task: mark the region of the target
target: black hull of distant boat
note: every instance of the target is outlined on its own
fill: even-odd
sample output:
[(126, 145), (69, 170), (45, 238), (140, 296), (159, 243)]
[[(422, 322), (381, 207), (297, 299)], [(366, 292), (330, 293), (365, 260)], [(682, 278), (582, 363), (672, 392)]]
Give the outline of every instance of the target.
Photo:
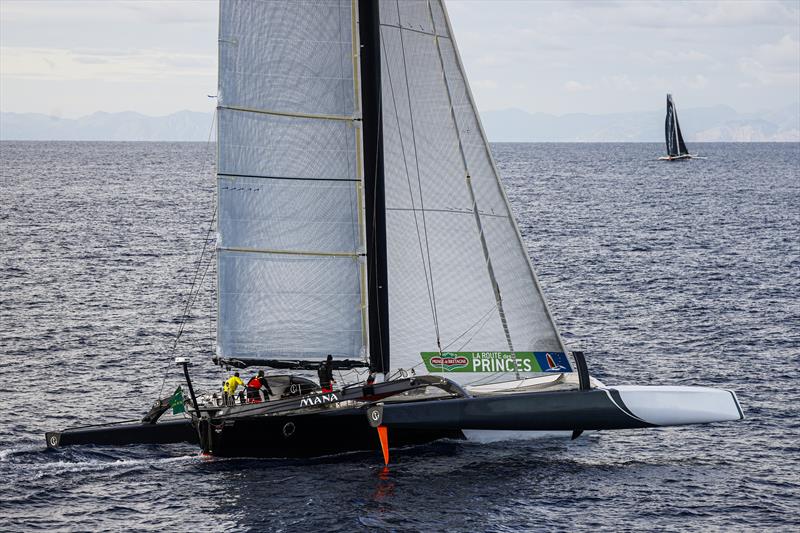
[[(196, 430), (189, 421), (175, 421), (152, 424), (130, 424), (74, 429), (46, 434), (49, 447), (79, 444), (115, 445), (176, 443), (181, 442), (199, 443), (204, 452), (217, 456), (270, 457), (310, 457), (357, 451), (381, 450), (376, 429), (370, 425), (364, 408), (331, 408), (307, 414), (278, 415), (202, 420)], [(384, 406), (382, 424), (388, 428), (389, 444), (392, 448), (426, 443), (445, 438), (464, 439), (463, 430), (568, 431), (640, 428), (653, 426), (630, 413), (616, 391), (594, 390), (584, 391), (519, 393), (494, 396), (388, 403)]]

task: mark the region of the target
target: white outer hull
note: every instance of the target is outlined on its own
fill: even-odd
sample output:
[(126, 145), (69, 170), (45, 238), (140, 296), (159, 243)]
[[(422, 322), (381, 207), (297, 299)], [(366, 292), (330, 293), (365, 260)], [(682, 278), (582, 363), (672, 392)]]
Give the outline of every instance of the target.
[(618, 392), (628, 410), (638, 418), (648, 423), (659, 426), (668, 426), (742, 420), (744, 416), (735, 393), (729, 390), (689, 386), (643, 386), (629, 385), (610, 387)]

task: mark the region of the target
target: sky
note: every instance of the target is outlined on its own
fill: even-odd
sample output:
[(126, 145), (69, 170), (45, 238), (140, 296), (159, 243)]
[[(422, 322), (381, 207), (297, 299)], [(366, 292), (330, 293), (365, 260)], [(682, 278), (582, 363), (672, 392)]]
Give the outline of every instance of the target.
[[(680, 107), (689, 108), (724, 104), (746, 113), (793, 104), (800, 99), (800, 1), (647, 1), (517, 1), (450, 0), (447, 5), (456, 39), (480, 111), (514, 108), (554, 114), (627, 112), (662, 109), (665, 92), (673, 92)], [(206, 95), (216, 94), (217, 1), (137, 1), (0, 0), (0, 111), (42, 113), (71, 119), (97, 112), (134, 111), (149, 115), (164, 115), (181, 110), (211, 111), (216, 103)]]

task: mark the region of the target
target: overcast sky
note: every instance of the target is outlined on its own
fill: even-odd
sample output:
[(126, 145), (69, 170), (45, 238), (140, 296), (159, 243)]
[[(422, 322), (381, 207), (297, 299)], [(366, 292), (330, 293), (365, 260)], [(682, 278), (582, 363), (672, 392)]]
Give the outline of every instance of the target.
[[(743, 113), (786, 105), (800, 100), (800, 1), (677, 2), (595, 1), (554, 2), (462, 0), (447, 2), (454, 32), (480, 110), (513, 108), (558, 114), (577, 112), (599, 113), (661, 109), (666, 91), (673, 92), (679, 105), (686, 108), (726, 104)], [(134, 111), (160, 116), (184, 109), (211, 111), (215, 103), (205, 95), (216, 93), (217, 1), (149, 1), (0, 0), (0, 111), (36, 112), (72, 118), (98, 111)]]

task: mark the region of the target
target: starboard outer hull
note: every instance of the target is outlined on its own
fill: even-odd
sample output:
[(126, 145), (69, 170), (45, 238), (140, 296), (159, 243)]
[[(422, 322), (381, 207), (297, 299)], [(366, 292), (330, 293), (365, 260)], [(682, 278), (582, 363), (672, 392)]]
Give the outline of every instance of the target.
[(410, 403), (384, 407), (383, 424), (395, 428), (458, 428), (464, 430), (512, 430), (545, 431), (625, 429), (741, 420), (744, 416), (733, 391), (699, 387), (649, 386), (621, 386), (610, 388), (600, 388), (584, 391), (517, 393), (477, 398), (464, 398), (418, 404)]

